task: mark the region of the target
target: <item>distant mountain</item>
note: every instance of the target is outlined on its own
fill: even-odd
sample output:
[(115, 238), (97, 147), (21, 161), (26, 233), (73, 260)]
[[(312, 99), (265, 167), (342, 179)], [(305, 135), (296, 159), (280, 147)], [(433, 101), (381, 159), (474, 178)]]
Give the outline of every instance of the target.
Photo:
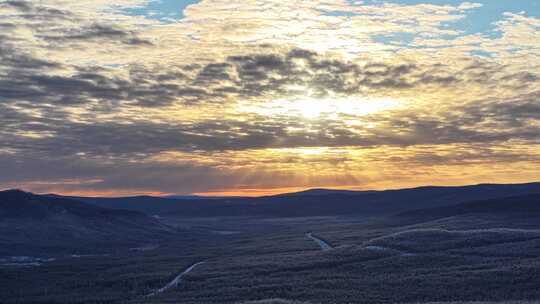
[(194, 217), (235, 216), (287, 217), (302, 216), (323, 216), (359, 214), (368, 215), (377, 215), (394, 214), (410, 210), (439, 207), (471, 201), (490, 199), (529, 194), (540, 193), (540, 183), (530, 183), (528, 184), (513, 184), (507, 185), (489, 184), (455, 187), (423, 187), (408, 189), (377, 191), (357, 191), (318, 189), (314, 189), (301, 192), (254, 198), (220, 198), (177, 199), (147, 196), (119, 198), (97, 198), (73, 197), (73, 199), (103, 207), (135, 210), (154, 215)]
[(373, 193), (378, 192), (373, 190), (365, 191), (343, 190), (329, 189), (319, 188), (315, 188), (297, 192), (287, 193), (270, 196), (268, 197), (283, 197), (306, 196), (314, 196), (337, 195), (346, 195), (355, 196), (364, 194), (369, 193)]
[(168, 196), (163, 196), (163, 198), (172, 199), (177, 199), (182, 200), (180, 199), (194, 200), (204, 198), (206, 198), (201, 196), (195, 195), (166, 195)]
[(222, 199), (236, 199), (243, 198), (245, 197), (237, 196), (210, 196), (190, 195), (169, 195), (167, 196), (163, 196), (163, 198), (171, 199), (184, 200), (203, 200)]
[(143, 213), (130, 210), (118, 210), (99, 207), (63, 197), (55, 197), (38, 195), (18, 190), (0, 191), (0, 255), (15, 255), (15, 253), (27, 252), (34, 253), (40, 250), (62, 249), (88, 247), (95, 251), (100, 250), (100, 246), (111, 244), (118, 246), (132, 244), (137, 244), (146, 239), (152, 239), (169, 233), (169, 228)]
[(399, 217), (429, 219), (442, 218), (461, 215), (472, 214), (502, 214), (506, 215), (511, 214), (521, 214), (523, 215), (540, 214), (540, 194), (529, 194), (525, 195), (476, 201), (441, 207), (433, 208), (429, 208), (409, 211), (398, 214)]

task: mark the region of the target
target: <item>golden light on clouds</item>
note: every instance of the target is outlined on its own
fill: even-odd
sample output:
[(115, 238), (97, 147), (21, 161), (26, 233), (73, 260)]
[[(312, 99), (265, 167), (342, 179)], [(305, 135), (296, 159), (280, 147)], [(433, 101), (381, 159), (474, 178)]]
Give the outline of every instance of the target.
[(339, 119), (341, 115), (348, 115), (358, 117), (380, 112), (385, 110), (394, 108), (399, 106), (399, 102), (391, 99), (375, 99), (355, 97), (342, 98), (338, 97), (319, 98), (309, 97), (307, 98), (298, 97), (284, 98), (258, 104), (251, 103), (239, 106), (239, 112), (253, 113), (265, 116), (286, 116), (309, 119), (317, 119), (321, 118), (334, 119)]
[(161, 13), (167, 18), (158, 19), (159, 11), (144, 11), (151, 1), (72, 1), (48, 0), (36, 2), (14, 1), (0, 3), (0, 99), (0, 170), (11, 173), (0, 178), (0, 187), (19, 185), (33, 191), (76, 193), (192, 193), (262, 194), (313, 187), (375, 189), (434, 184), (464, 184), (482, 182), (518, 182), (540, 180), (540, 73), (540, 16), (527, 6), (516, 12), (511, 5), (501, 11), (488, 1), (415, 4), (404, 0), (379, 2), (321, 1), (202, 1), (180, 8), (182, 14)]

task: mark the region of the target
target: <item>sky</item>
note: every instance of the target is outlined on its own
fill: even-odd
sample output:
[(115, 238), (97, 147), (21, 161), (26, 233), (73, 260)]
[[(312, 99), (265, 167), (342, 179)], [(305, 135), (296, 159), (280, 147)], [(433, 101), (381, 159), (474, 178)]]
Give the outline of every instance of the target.
[(117, 196), (143, 194), (263, 195), (312, 188), (383, 189), (433, 185), (458, 185), (482, 183), (512, 183), (540, 181), (540, 2), (527, 0), (466, 2), (453, 0), (344, 1), (254, 0), (221, 1), (171, 0), (44, 0), (36, 1), (0, 0), (0, 189), (19, 188), (39, 193)]

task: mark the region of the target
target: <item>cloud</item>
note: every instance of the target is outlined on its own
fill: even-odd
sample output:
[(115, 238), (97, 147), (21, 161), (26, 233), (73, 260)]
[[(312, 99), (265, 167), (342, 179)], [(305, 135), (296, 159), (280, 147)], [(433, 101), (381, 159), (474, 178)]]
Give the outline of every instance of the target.
[(484, 5), (480, 3), (462, 2), (458, 7), (458, 9), (463, 10), (467, 10), (479, 8), (483, 6)]
[(148, 40), (138, 38), (134, 33), (117, 28), (113, 26), (109, 26), (100, 24), (95, 24), (78, 29), (59, 35), (50, 34), (38, 35), (37, 37), (47, 41), (52, 45), (55, 43), (66, 43), (84, 41), (84, 42), (109, 40), (112, 41), (117, 41), (129, 45), (146, 46), (150, 46), (153, 44)]
[[(7, 48), (0, 52), (0, 56), (7, 59), (3, 66), (11, 72), (0, 79), (3, 88), (2, 98), (65, 105), (97, 102), (111, 104), (127, 104), (147, 107), (164, 106), (173, 103), (200, 103), (217, 101), (222, 102), (224, 96), (233, 96), (240, 98), (254, 97), (269, 94), (287, 94), (291, 92), (287, 88), (294, 85), (312, 88), (320, 96), (331, 94), (358, 94), (369, 90), (410, 89), (424, 85), (434, 85), (447, 86), (470, 80), (464, 71), (452, 72), (443, 65), (432, 66), (410, 63), (399, 63), (395, 64), (382, 62), (359, 64), (335, 58), (330, 60), (323, 55), (312, 53), (306, 57), (297, 56), (308, 51), (299, 49), (293, 49), (283, 54), (278, 53), (231, 56), (224, 62), (212, 62), (198, 67), (174, 66), (157, 66), (151, 69), (140, 66), (132, 66), (128, 68), (128, 74), (122, 77), (111, 73), (108, 69), (77, 68), (68, 75), (50, 75), (51, 68), (63, 68), (60, 64), (18, 55), (14, 49)], [(519, 74), (522, 80), (535, 81), (535, 75), (528, 73), (529, 79), (525, 79), (523, 74)]]
[[(167, 23), (126, 14), (124, 9), (145, 6), (145, 0), (101, 1), (0, 1), (0, 171), (11, 173), (1, 177), (0, 186), (21, 183), (38, 190), (53, 188), (68, 191), (141, 191), (186, 192), (237, 189), (340, 185), (384, 187), (386, 180), (406, 181), (422, 176), (427, 183), (431, 180), (459, 183), (461, 172), (468, 172), (471, 181), (485, 178), (492, 167), (498, 175), (517, 180), (520, 176), (537, 177), (539, 154), (533, 150), (539, 144), (540, 52), (537, 43), (540, 24), (537, 18), (507, 12), (495, 25), (495, 35), (466, 35), (452, 24), (482, 4), (466, 2), (458, 5), (376, 3), (357, 5), (344, 1), (285, 2), (281, 1), (205, 1), (186, 7), (183, 20)], [(387, 38), (404, 36), (412, 38), (410, 43), (389, 42)], [(476, 50), (486, 52), (490, 56), (472, 56)]]

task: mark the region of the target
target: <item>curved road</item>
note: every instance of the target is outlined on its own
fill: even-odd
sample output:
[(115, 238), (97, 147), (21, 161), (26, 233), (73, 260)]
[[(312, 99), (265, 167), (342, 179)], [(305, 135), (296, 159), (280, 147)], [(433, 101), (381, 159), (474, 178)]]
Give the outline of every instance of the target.
[(321, 248), (321, 250), (326, 251), (333, 249), (333, 247), (329, 244), (323, 240), (315, 236), (310, 232), (311, 233), (306, 233), (306, 236), (310, 239), (316, 242)]
[(193, 270), (193, 269), (199, 265), (204, 263), (204, 261), (202, 261), (194, 264), (190, 266), (185, 270), (175, 277), (173, 280), (163, 287), (147, 295), (147, 297), (155, 296), (156, 295), (164, 292), (169, 289), (177, 287), (181, 281), (182, 277)]

